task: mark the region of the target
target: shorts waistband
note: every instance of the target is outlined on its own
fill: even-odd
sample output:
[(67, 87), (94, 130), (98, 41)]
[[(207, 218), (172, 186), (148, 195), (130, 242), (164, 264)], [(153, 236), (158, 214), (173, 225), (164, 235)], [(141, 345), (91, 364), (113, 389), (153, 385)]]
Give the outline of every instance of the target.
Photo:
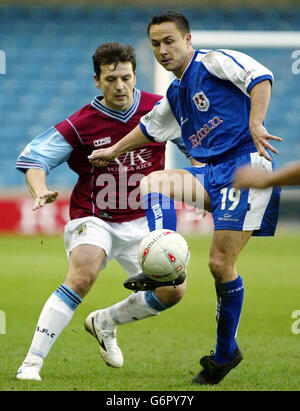
[(254, 144), (252, 143), (247, 143), (234, 148), (221, 155), (215, 157), (207, 162), (208, 163), (215, 165), (213, 164), (218, 164), (235, 158), (241, 156), (239, 155), (248, 154), (253, 152), (257, 152), (257, 150)]

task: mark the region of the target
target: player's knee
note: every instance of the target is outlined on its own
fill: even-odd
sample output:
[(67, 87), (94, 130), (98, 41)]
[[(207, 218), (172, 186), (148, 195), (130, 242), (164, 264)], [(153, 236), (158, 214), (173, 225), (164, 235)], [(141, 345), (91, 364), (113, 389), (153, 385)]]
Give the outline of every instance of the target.
[(183, 297), (185, 293), (186, 287), (186, 282), (183, 283), (175, 288), (172, 286), (164, 287), (160, 287), (155, 290), (155, 293), (160, 300), (165, 306), (170, 307), (178, 303)]
[(97, 276), (95, 273), (77, 271), (75, 275), (71, 276), (69, 276), (68, 281), (72, 284), (71, 288), (78, 294), (82, 297), (84, 297), (89, 291), (96, 280)]
[(68, 285), (78, 294), (83, 297), (87, 294), (92, 286), (96, 280), (99, 272), (99, 268), (96, 262), (92, 261), (88, 264), (78, 264), (74, 265), (69, 268), (66, 280), (67, 285)]
[(228, 262), (223, 253), (219, 253), (219, 254), (210, 256), (209, 265), (210, 272), (211, 272), (216, 282), (224, 282), (231, 281), (234, 273), (234, 265)]
[(217, 282), (219, 282), (223, 281), (224, 274), (225, 268), (225, 263), (224, 259), (222, 255), (217, 255), (219, 256), (211, 255), (209, 261), (209, 268), (211, 273)]

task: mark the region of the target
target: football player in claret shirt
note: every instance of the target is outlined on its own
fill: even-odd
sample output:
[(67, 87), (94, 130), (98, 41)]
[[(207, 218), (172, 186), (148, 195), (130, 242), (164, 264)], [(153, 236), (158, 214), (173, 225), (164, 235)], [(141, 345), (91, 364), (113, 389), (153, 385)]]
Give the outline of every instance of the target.
[[(25, 359), (17, 373), (17, 379), (40, 380), (40, 370), (51, 347), (65, 327), (69, 324), (75, 310), (97, 279), (99, 272), (109, 260), (116, 259), (130, 276), (141, 272), (137, 259), (137, 250), (141, 239), (145, 237), (149, 231), (144, 211), (139, 202), (139, 183), (141, 178), (156, 170), (163, 170), (165, 160), (165, 143), (150, 142), (142, 148), (127, 152), (108, 163), (105, 168), (93, 167), (87, 157), (95, 148), (111, 146), (132, 130), (139, 122), (141, 117), (151, 110), (162, 97), (135, 89), (136, 77), (136, 61), (134, 49), (130, 46), (115, 42), (105, 43), (98, 47), (93, 57), (96, 87), (102, 90), (103, 96), (97, 96), (88, 104), (65, 120), (49, 129), (31, 141), (17, 159), (17, 168), (25, 173), (27, 185), (34, 199), (33, 211), (56, 200), (58, 193), (47, 188), (46, 177), (51, 170), (65, 161), (78, 176), (78, 180), (73, 190), (70, 201), (70, 220), (65, 229), (65, 247), (70, 262), (65, 280), (49, 298), (41, 312), (31, 345)], [(123, 356), (116, 339), (116, 326), (153, 316), (177, 303), (183, 296), (185, 289), (185, 278), (178, 286), (162, 287), (155, 290), (132, 293), (128, 298), (105, 309), (92, 312), (85, 321), (85, 327), (99, 342), (101, 355), (107, 364), (117, 368), (123, 366)], [(185, 153), (185, 147), (178, 139), (178, 145)]]
[[(98, 149), (89, 157), (91, 164), (101, 166), (124, 151), (140, 147), (150, 141), (168, 141), (180, 131), (186, 147), (194, 159), (207, 164), (203, 167), (191, 167), (179, 170), (158, 171), (144, 178), (141, 183), (141, 194), (150, 230), (155, 230), (157, 223), (155, 211), (159, 207), (163, 216), (158, 223), (164, 228), (176, 230), (175, 208), (164, 206), (165, 202), (172, 205), (172, 200), (179, 195), (187, 175), (194, 180), (194, 187), (200, 183), (204, 190), (205, 208), (212, 211), (215, 227), (209, 258), (209, 267), (215, 281), (217, 301), (217, 340), (215, 352), (201, 358), (200, 363), (203, 368), (193, 379), (194, 384), (218, 384), (242, 359), (242, 353), (237, 343), (236, 338), (243, 303), (244, 285), (236, 266), (238, 256), (252, 235), (265, 236), (274, 236), (278, 215), (280, 189), (276, 187), (263, 190), (238, 190), (231, 185), (235, 169), (246, 164), (256, 167), (262, 167), (271, 172), (274, 167), (270, 152), (278, 153), (269, 140), (281, 141), (280, 137), (271, 135), (263, 125), (270, 98), (273, 75), (268, 69), (244, 53), (230, 50), (194, 50), (188, 20), (174, 9), (153, 16), (148, 26), (148, 33), (154, 55), (161, 65), (176, 76), (169, 86), (165, 96), (147, 115), (142, 117), (139, 125), (126, 137), (110, 148)], [(168, 195), (157, 183), (162, 175), (170, 177), (174, 174), (182, 177), (183, 184), (177, 186)], [(151, 183), (156, 181), (159, 192), (153, 192)]]

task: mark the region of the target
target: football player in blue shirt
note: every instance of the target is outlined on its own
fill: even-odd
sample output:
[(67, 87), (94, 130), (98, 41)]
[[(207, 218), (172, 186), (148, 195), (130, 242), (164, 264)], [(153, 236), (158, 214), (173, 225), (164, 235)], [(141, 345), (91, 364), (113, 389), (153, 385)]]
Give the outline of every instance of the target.
[[(241, 251), (252, 235), (263, 236), (273, 236), (277, 224), (280, 189), (276, 187), (263, 190), (240, 190), (232, 186), (232, 176), (238, 167), (248, 164), (254, 167), (262, 167), (271, 172), (274, 167), (270, 152), (278, 153), (269, 140), (281, 141), (280, 137), (272, 136), (265, 127), (264, 120), (270, 99), (273, 76), (269, 70), (249, 56), (237, 51), (227, 50), (193, 50), (189, 25), (186, 18), (175, 10), (169, 10), (153, 17), (148, 26), (148, 33), (154, 55), (161, 65), (176, 76), (169, 86), (165, 96), (141, 121), (137, 127), (115, 145), (107, 149), (95, 150), (89, 158), (93, 165), (102, 166), (120, 154), (147, 143), (149, 139), (155, 141), (167, 141), (182, 135), (186, 148), (194, 159), (207, 165), (200, 167), (190, 167), (178, 170), (156, 171), (141, 181), (141, 194), (150, 230), (165, 228), (176, 230), (176, 214), (174, 200), (199, 202), (198, 191), (204, 195), (204, 208), (212, 212), (214, 220), (214, 233), (209, 258), (209, 268), (214, 278), (217, 298), (217, 339), (215, 352), (201, 358), (200, 363), (203, 368), (193, 379), (193, 383), (204, 384), (218, 384), (242, 359), (242, 353), (237, 343), (236, 338), (242, 308), (244, 291), (243, 281), (236, 268), (236, 261)], [(140, 275), (129, 279), (133, 289), (139, 289), (140, 285), (145, 285), (146, 280), (142, 273), (143, 282)], [(182, 184), (172, 184), (166, 189), (166, 176), (179, 178)]]

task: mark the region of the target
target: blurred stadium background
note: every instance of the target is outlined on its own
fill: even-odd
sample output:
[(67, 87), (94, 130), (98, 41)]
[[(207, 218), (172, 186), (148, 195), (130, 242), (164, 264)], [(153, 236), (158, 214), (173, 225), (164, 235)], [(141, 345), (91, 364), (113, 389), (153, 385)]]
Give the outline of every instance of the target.
[[(50, 0), (45, 1), (0, 1), (0, 47), (6, 59), (5, 71), (2, 60), (0, 79), (0, 231), (7, 232), (33, 233), (37, 232), (54, 233), (59, 232), (68, 218), (67, 197), (76, 179), (75, 175), (64, 165), (54, 171), (48, 179), (50, 188), (61, 190), (61, 200), (33, 215), (31, 211), (31, 200), (27, 195), (23, 175), (15, 170), (15, 162), (18, 155), (31, 139), (52, 125), (59, 122), (90, 101), (97, 93), (93, 81), (92, 55), (99, 44), (108, 41), (119, 41), (133, 45), (137, 53), (137, 88), (155, 92), (154, 77), (154, 60), (146, 36), (145, 27), (151, 16), (158, 11), (170, 7), (178, 9), (189, 18), (192, 30), (245, 30), (296, 31), (300, 29), (300, 1), (219, 1), (215, 0), (205, 1), (154, 1), (143, 0), (139, 5), (137, 1), (58, 1)], [(300, 64), (292, 55), (296, 48), (277, 48), (279, 49), (258, 48), (244, 51), (250, 54), (272, 70), (275, 77), (272, 98), (267, 118), (267, 125), (270, 132), (285, 139), (278, 147), (280, 151), (277, 161), (278, 166), (300, 159), (300, 72)], [(297, 189), (284, 190), (281, 210), (280, 225), (294, 229), (299, 226), (294, 222), (300, 221), (299, 193)], [(212, 227), (211, 220), (207, 217), (186, 224), (181, 228), (187, 231), (208, 232)], [(177, 152), (175, 162), (177, 168), (186, 165), (186, 160)]]

